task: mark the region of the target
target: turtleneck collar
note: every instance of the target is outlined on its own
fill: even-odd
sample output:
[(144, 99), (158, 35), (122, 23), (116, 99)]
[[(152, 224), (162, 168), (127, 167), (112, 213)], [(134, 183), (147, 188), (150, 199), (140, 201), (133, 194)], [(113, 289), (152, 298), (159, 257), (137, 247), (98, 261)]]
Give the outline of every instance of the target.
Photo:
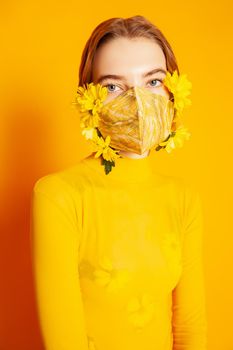
[(150, 180), (154, 179), (155, 175), (152, 164), (152, 156), (150, 151), (149, 155), (143, 158), (131, 158), (126, 156), (122, 154), (120, 159), (119, 157), (115, 162), (115, 165), (109, 173), (105, 175), (104, 165), (101, 164), (101, 157), (96, 158), (94, 157), (95, 153), (93, 153), (87, 157), (82, 160), (85, 164), (95, 170), (98, 174), (103, 176), (107, 181), (112, 179), (117, 180), (123, 182), (135, 183), (146, 182)]

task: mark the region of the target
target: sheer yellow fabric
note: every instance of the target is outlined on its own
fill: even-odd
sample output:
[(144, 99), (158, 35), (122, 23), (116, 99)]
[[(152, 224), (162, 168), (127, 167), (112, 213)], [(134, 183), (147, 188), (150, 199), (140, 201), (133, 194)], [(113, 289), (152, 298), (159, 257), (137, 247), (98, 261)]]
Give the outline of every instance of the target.
[(32, 241), (34, 272), (39, 317), (46, 350), (206, 350), (206, 321), (204, 284), (202, 262), (202, 246), (203, 224), (200, 196), (194, 188), (178, 177), (163, 175), (153, 171), (150, 156), (142, 159), (122, 158), (110, 174), (105, 175), (100, 158), (95, 158), (91, 155), (74, 166), (58, 172), (49, 174), (39, 179), (34, 186), (32, 200)]

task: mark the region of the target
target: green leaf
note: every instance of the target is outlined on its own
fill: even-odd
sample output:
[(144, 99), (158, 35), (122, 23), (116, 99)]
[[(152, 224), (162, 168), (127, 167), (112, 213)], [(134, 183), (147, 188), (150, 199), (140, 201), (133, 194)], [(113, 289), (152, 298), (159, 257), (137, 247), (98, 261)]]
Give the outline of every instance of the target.
[[(155, 149), (156, 151), (160, 151), (159, 150), (166, 147), (166, 145), (162, 146), (158, 145)], [(173, 137), (172, 133), (170, 133), (165, 140), (161, 141), (164, 142), (166, 142), (172, 135)]]
[(155, 149), (157, 151), (158, 151), (163, 148), (165, 147), (163, 146), (158, 145)]
[(107, 160), (102, 157), (102, 164), (105, 168), (105, 173), (106, 175), (111, 171), (113, 166), (115, 166), (115, 162), (113, 160), (112, 162)]
[(97, 132), (97, 134), (100, 138), (102, 135), (98, 128), (96, 128)]
[(168, 136), (163, 142), (167, 141), (171, 136), (172, 135), (172, 131), (171, 134), (168, 135)]

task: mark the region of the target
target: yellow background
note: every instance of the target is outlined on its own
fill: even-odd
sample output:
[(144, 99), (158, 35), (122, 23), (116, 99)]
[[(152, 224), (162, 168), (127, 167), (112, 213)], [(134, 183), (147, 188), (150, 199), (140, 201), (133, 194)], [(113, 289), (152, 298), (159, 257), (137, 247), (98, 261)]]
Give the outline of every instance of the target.
[(145, 16), (161, 29), (172, 46), (178, 61), (180, 71), (187, 74), (193, 85), (192, 94), (192, 106), (184, 111), (183, 121), (193, 135), (183, 148), (176, 150), (170, 155), (161, 151), (154, 155), (154, 164), (161, 172), (174, 174), (187, 178), (198, 186), (202, 195), (205, 219), (204, 254), (208, 320), (208, 350), (233, 350), (233, 323), (232, 236), (232, 130), (233, 126), (232, 65), (232, 1), (213, 2), (200, 0), (194, 1), (102, 1), (20, 1), (1, 1), (0, 17), (1, 27), (1, 108), (0, 140), (1, 238), (1, 249), (0, 328), (0, 348), (6, 350), (38, 350), (43, 348), (37, 320), (31, 266), (29, 226), (31, 189), (36, 179), (48, 173), (70, 166), (89, 154), (91, 148), (81, 135), (76, 111), (71, 106), (76, 90), (78, 79), (78, 69), (82, 50), (93, 29), (102, 21), (111, 17), (128, 17), (139, 14)]

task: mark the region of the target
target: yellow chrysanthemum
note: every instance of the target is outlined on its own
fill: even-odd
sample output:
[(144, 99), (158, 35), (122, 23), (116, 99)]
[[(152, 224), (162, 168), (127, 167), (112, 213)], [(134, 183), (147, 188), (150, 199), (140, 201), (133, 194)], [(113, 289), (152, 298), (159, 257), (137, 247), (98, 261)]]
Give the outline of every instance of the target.
[(86, 87), (79, 86), (77, 90), (76, 102), (80, 107), (81, 111), (92, 111), (93, 116), (94, 115), (99, 112), (108, 93), (107, 88), (102, 86), (101, 84), (96, 84), (95, 86), (93, 82), (86, 84)]
[(168, 140), (163, 142), (159, 143), (160, 146), (165, 146), (166, 151), (169, 153), (174, 149), (178, 147), (182, 147), (183, 146), (184, 140), (189, 140), (189, 139), (191, 135), (187, 130), (187, 128), (186, 128), (181, 125), (171, 134), (171, 135)]
[(74, 104), (77, 105), (80, 112), (80, 126), (83, 128), (94, 127), (98, 126), (99, 117), (99, 113), (103, 105), (103, 102), (107, 96), (107, 88), (102, 86), (101, 84), (96, 84), (96, 85), (92, 82), (83, 86), (79, 86), (77, 90), (76, 101)]
[(127, 270), (118, 270), (113, 267), (111, 260), (104, 256), (100, 262), (100, 266), (101, 268), (94, 271), (94, 277), (95, 281), (98, 285), (106, 287), (107, 291), (109, 292), (113, 292), (124, 286), (128, 282), (129, 274)]
[(89, 128), (85, 128), (82, 130), (82, 134), (87, 140), (89, 139), (93, 140), (98, 137), (97, 131), (96, 129), (92, 127), (87, 127)]
[(80, 127), (83, 128), (93, 128), (98, 127), (99, 120), (99, 116), (96, 112), (94, 115), (92, 114), (88, 111), (85, 111), (80, 113)]
[(104, 141), (103, 137), (97, 137), (95, 142), (95, 146), (97, 151), (95, 155), (95, 158), (99, 157), (102, 153), (104, 159), (108, 160), (109, 161), (114, 161), (121, 156), (115, 152), (118, 152), (114, 150), (110, 147), (109, 146), (111, 139), (109, 135), (108, 135)]
[(181, 120), (181, 116), (182, 114), (180, 110), (175, 110), (174, 118), (173, 119), (173, 123), (176, 123), (180, 121)]
[(103, 158), (108, 161), (115, 162), (116, 160), (116, 159), (120, 158), (120, 155), (116, 153), (118, 152), (114, 150), (110, 147), (107, 147), (107, 148), (103, 154)]
[[(174, 97), (174, 106), (177, 110), (178, 111), (182, 111), (185, 106), (191, 105), (191, 100), (187, 97), (190, 93), (190, 91), (192, 87), (192, 83), (187, 79), (186, 74), (182, 74), (178, 75), (177, 70), (175, 70), (172, 75), (170, 72), (167, 72), (165, 79), (163, 80), (163, 84), (170, 90)], [(178, 118), (179, 114), (177, 114)]]
[(141, 298), (137, 297), (132, 298), (129, 302), (127, 306), (128, 319), (135, 327), (140, 329), (141, 328), (145, 326), (153, 317), (155, 312), (156, 306), (156, 304), (152, 297), (146, 293), (144, 294), (143, 294)]

